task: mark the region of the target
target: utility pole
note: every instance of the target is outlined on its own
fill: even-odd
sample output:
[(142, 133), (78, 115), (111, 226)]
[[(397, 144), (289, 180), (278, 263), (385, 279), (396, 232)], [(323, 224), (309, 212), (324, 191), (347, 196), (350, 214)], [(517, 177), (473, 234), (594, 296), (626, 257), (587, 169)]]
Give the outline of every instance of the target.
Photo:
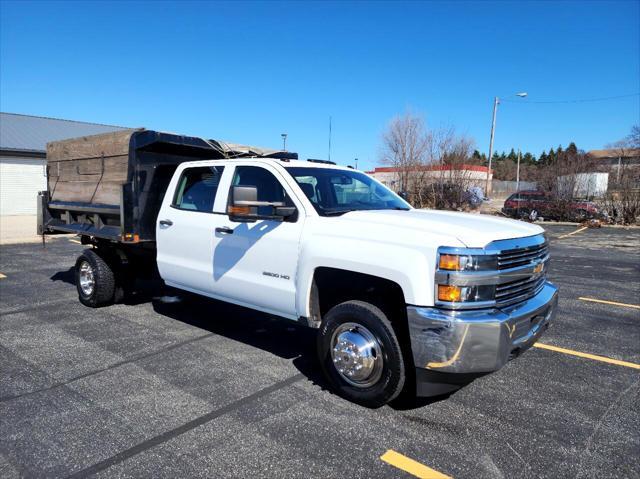
[[(500, 102), (500, 98), (496, 96), (494, 99), (494, 103), (492, 121), (490, 140), (489, 150), (488, 167), (486, 179), (485, 196), (488, 197), (489, 190), (490, 176), (492, 161), (494, 138), (496, 123), (496, 118), (498, 105)], [(518, 97), (524, 98), (528, 96), (528, 92), (521, 92), (514, 95)]]
[(358, 167), (358, 158), (355, 158), (355, 168), (357, 171)]
[(330, 115), (329, 120), (329, 133), (328, 152), (328, 160), (331, 161), (331, 146), (332, 126), (332, 118)]
[(286, 151), (286, 147), (287, 133), (282, 133), (281, 136), (283, 140), (283, 151)]
[(490, 175), (492, 163), (492, 158), (494, 138), (495, 131), (496, 121), (497, 108), (499, 103), (499, 98), (496, 96), (494, 99), (494, 105), (493, 110), (492, 123), (490, 137), (489, 153), (488, 160), (488, 168), (486, 178), (485, 195), (488, 199), (489, 193)]
[(517, 164), (516, 183), (516, 191), (519, 191), (520, 175), (520, 169), (521, 155), (521, 151), (519, 147), (518, 151)]

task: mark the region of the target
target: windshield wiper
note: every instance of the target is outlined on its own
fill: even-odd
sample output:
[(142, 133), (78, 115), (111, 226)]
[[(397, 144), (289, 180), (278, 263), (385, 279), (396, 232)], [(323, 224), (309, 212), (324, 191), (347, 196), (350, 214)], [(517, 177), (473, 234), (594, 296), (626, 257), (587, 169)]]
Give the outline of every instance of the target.
[(410, 209), (411, 208), (401, 207), (396, 206), (394, 207), (388, 207), (374, 208), (370, 208), (366, 210), (362, 210), (365, 211), (377, 211), (394, 210), (409, 211)]
[(322, 212), (323, 217), (324, 216), (337, 216), (350, 212), (354, 211), (358, 211), (359, 210), (351, 209), (345, 209), (343, 210), (326, 210)]

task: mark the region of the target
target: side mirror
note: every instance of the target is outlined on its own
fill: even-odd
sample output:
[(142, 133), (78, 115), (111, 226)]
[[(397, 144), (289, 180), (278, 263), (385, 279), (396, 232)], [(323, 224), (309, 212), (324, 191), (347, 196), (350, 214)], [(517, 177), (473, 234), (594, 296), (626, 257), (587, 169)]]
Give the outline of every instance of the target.
[(231, 193), (232, 195), (227, 211), (232, 221), (241, 222), (251, 222), (257, 220), (257, 205), (254, 204), (257, 202), (257, 188), (249, 186), (234, 186)]
[(285, 206), (281, 206), (279, 207), (275, 207), (274, 212), (275, 216), (277, 216), (283, 218), (288, 218), (294, 215), (297, 211), (296, 207), (292, 206), (291, 207)]
[[(232, 221), (241, 222), (252, 222), (261, 219), (266, 219), (282, 221), (286, 218), (290, 217), (296, 213), (296, 208), (287, 206), (281, 202), (269, 202), (257, 200), (258, 193), (256, 187), (252, 186), (240, 186), (233, 186), (231, 202), (228, 208), (228, 213)], [(258, 207), (272, 207), (272, 215), (258, 215)]]

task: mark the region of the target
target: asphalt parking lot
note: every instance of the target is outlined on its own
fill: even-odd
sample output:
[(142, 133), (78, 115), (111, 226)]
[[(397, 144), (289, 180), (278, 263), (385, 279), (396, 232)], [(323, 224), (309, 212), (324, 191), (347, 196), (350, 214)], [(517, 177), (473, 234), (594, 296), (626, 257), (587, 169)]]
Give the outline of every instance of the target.
[(640, 310), (627, 305), (640, 305), (640, 230), (611, 228), (578, 230), (573, 226), (549, 226), (553, 259), (549, 277), (561, 287), (560, 309), (555, 323), (540, 342), (555, 349), (535, 347), (493, 375), (486, 376), (449, 396), (403, 408), (386, 406), (374, 411), (349, 403), (327, 390), (314, 358), (314, 332), (253, 311), (208, 300), (162, 295), (153, 284), (144, 284), (134, 304), (120, 304), (95, 311), (78, 303), (71, 268), (82, 246), (67, 238), (50, 240), (45, 249), (39, 244), (3, 246), (0, 255), (0, 443), (0, 477), (367, 477), (413, 477), (403, 467), (426, 477), (482, 478), (487, 477), (640, 477)]

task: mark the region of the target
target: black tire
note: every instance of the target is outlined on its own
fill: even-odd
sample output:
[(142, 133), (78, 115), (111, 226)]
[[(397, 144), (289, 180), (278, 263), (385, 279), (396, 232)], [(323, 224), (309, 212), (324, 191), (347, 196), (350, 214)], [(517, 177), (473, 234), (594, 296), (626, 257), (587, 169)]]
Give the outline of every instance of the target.
[[(75, 278), (80, 302), (86, 306), (94, 308), (108, 305), (113, 303), (116, 289), (116, 284), (114, 272), (107, 261), (94, 250), (87, 248), (78, 258), (76, 262), (75, 273)], [(81, 268), (86, 264), (90, 267), (93, 277), (94, 285), (90, 292), (83, 288), (81, 284)]]
[[(337, 393), (349, 400), (367, 407), (377, 408), (393, 400), (402, 392), (406, 379), (405, 364), (401, 348), (398, 339), (390, 322), (384, 313), (378, 308), (368, 303), (360, 301), (350, 301), (335, 305), (324, 317), (320, 328), (317, 342), (318, 354), (324, 373)], [(345, 323), (354, 323), (362, 326), (374, 336), (381, 350), (381, 356), (375, 360), (382, 360), (381, 372), (378, 379), (371, 385), (362, 386), (350, 384), (336, 368), (332, 356), (334, 334)]]

